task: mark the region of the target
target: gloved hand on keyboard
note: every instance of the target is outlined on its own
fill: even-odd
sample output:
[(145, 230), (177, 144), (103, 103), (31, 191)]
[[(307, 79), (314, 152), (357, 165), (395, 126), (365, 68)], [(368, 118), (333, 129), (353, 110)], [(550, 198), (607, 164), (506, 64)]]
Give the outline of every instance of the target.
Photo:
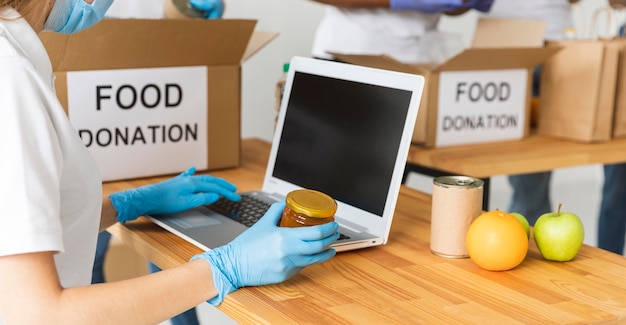
[(441, 12), (454, 11), (460, 8), (467, 8), (471, 6), (462, 0), (390, 0), (390, 8), (393, 10), (413, 10), (422, 12), (427, 13), (434, 13)]
[(228, 244), (195, 256), (190, 260), (205, 259), (211, 266), (214, 285), (218, 292), (217, 296), (207, 301), (214, 306), (222, 302), (227, 294), (241, 287), (262, 285), (282, 282), (297, 273), (308, 265), (325, 262), (335, 255), (335, 250), (328, 247), (338, 239), (338, 226), (336, 222), (315, 226), (295, 228), (286, 228), (277, 226), (278, 222), (285, 207), (285, 201), (273, 204), (264, 216), (255, 224)]
[(195, 8), (207, 12), (204, 18), (208, 19), (212, 19), (221, 18), (223, 14), (224, 8), (224, 4), (222, 0), (190, 0), (189, 2), (191, 6)]
[(230, 200), (237, 201), (241, 198), (236, 192), (236, 187), (223, 179), (205, 175), (193, 176), (196, 168), (192, 167), (177, 176), (162, 182), (114, 193), (109, 196), (114, 207), (118, 213), (117, 220), (121, 222), (131, 221), (142, 215), (173, 213), (183, 211), (201, 205), (212, 204), (222, 196)]

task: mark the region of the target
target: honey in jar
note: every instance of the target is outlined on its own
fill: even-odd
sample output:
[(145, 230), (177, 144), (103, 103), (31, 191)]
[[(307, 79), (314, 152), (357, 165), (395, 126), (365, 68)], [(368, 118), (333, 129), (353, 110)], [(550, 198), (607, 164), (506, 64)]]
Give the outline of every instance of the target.
[(286, 205), (281, 218), (280, 227), (298, 227), (318, 225), (334, 221), (334, 216), (337, 209), (337, 203), (333, 198), (324, 193), (313, 190), (304, 189), (292, 191), (286, 195)]

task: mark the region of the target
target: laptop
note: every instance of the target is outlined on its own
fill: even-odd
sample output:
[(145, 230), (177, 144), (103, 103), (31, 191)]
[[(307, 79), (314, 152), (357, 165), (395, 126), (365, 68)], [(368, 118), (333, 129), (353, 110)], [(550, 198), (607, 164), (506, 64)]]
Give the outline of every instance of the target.
[[(261, 202), (267, 207), (273, 202), (284, 199), (288, 192), (298, 189), (314, 189), (330, 195), (338, 202), (338, 208), (335, 216), (341, 237), (333, 246), (338, 252), (385, 244), (388, 239), (425, 80), (421, 76), (311, 58), (295, 57), (291, 60), (262, 189), (256, 191), (240, 193), (247, 201)], [(155, 223), (205, 250), (226, 244), (254, 223), (237, 221), (241, 217), (223, 210), (222, 204), (241, 205), (221, 198), (218, 203), (174, 214), (149, 216)], [(238, 212), (245, 211), (240, 205)]]

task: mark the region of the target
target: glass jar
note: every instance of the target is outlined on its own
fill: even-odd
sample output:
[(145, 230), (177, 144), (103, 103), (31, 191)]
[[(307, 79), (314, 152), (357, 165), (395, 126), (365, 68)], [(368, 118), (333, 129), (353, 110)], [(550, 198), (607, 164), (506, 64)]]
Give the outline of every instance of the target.
[(313, 190), (304, 189), (293, 191), (287, 194), (286, 201), (286, 205), (281, 218), (280, 227), (298, 227), (318, 225), (334, 221), (334, 216), (337, 209), (337, 203), (333, 198), (321, 192)]

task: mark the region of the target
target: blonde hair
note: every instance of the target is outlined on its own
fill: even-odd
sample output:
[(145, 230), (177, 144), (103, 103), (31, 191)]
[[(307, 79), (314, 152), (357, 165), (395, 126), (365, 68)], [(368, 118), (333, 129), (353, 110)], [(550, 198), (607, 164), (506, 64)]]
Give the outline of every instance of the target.
[[(0, 0), (0, 9), (3, 8), (10, 7), (14, 9), (22, 16), (26, 15), (33, 10), (39, 0)], [(6, 17), (0, 16), (0, 19), (6, 19)]]

